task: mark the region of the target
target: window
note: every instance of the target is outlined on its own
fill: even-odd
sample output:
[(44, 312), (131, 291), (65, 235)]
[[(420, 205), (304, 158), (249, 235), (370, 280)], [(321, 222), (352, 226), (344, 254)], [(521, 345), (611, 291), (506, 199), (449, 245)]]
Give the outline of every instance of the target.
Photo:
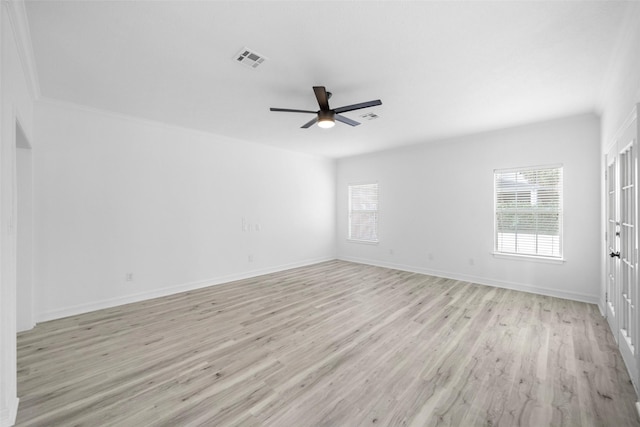
[(494, 171), (495, 195), (495, 253), (512, 254), (556, 258), (562, 258), (562, 203), (563, 171), (562, 166), (545, 167)]
[(349, 185), (349, 217), (348, 238), (352, 240), (366, 242), (378, 242), (378, 183), (369, 184)]

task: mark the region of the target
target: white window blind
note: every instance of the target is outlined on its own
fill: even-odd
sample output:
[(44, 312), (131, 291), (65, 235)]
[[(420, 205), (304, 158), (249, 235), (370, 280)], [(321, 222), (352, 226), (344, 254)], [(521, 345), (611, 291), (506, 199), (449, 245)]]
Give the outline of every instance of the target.
[(348, 238), (352, 240), (370, 242), (378, 242), (378, 183), (367, 184), (349, 185), (349, 217)]
[(526, 255), (557, 258), (562, 258), (562, 204), (563, 172), (562, 167), (549, 167), (529, 168), (494, 171), (495, 195), (495, 253)]

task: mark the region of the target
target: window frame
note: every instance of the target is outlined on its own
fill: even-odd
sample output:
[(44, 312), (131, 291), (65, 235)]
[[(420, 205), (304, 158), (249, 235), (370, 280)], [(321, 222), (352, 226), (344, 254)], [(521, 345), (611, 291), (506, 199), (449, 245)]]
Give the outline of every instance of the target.
[[(493, 255), (498, 258), (520, 259), (556, 263), (562, 263), (565, 261), (564, 256), (564, 164), (550, 164), (548, 165), (541, 165), (510, 168), (499, 168), (493, 170), (493, 182), (494, 188), (493, 195), (494, 199), (493, 212), (493, 223), (494, 227), (493, 240)], [(558, 206), (555, 212), (559, 215), (557, 223), (558, 231), (558, 255), (541, 254), (537, 249), (536, 253), (512, 251), (499, 250), (498, 199), (498, 174), (504, 174), (548, 170), (551, 169), (556, 169), (560, 171), (559, 183), (557, 188), (558, 198)], [(544, 235), (536, 232), (534, 235), (537, 241), (538, 237)], [(535, 209), (530, 209), (530, 213), (537, 213)]]
[[(347, 211), (347, 241), (355, 243), (374, 245), (378, 245), (380, 241), (380, 186), (378, 181), (367, 181), (365, 182), (355, 182), (347, 184), (347, 204), (348, 202)], [(373, 212), (376, 214), (375, 227), (375, 232), (376, 240), (352, 237), (352, 216), (354, 212)], [(352, 187), (371, 186), (376, 185), (376, 210), (356, 210), (352, 209)]]

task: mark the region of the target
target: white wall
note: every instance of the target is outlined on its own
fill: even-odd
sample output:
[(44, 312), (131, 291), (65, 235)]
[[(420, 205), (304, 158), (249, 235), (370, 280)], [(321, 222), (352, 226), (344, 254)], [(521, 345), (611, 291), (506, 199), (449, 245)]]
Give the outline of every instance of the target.
[[(375, 154), (339, 160), (337, 170), (338, 254), (340, 258), (493, 285), (592, 302), (598, 301), (600, 271), (599, 257), (600, 183), (597, 172), (599, 168), (599, 119), (592, 114), (574, 117)], [(564, 168), (564, 254), (566, 261), (562, 264), (493, 257), (493, 169), (562, 164)], [(353, 183), (378, 181), (380, 194), (380, 242), (377, 246), (347, 242), (347, 184)]]
[[(39, 147), (34, 152), (36, 279), (36, 310), (40, 321), (136, 300), (335, 258), (335, 161), (197, 132), (41, 100), (36, 107), (36, 133)], [(133, 273), (133, 281), (125, 281), (126, 273)]]
[(33, 89), (28, 82), (24, 52), (20, 41), (16, 34), (20, 34), (20, 13), (24, 13), (23, 4), (3, 1), (0, 5), (0, 32), (1, 48), (0, 71), (0, 239), (0, 420), (0, 426), (8, 426), (14, 422), (18, 404), (16, 381), (16, 216), (16, 123), (19, 122), (27, 138), (32, 141)]
[(622, 28), (618, 42), (613, 52), (608, 74), (605, 80), (603, 96), (601, 147), (601, 172), (602, 200), (601, 207), (603, 220), (601, 226), (601, 269), (600, 308), (603, 313), (605, 308), (606, 272), (605, 261), (608, 250), (604, 237), (606, 228), (605, 217), (605, 183), (604, 179), (605, 165), (605, 158), (617, 135), (631, 114), (636, 104), (640, 102), (640, 56), (638, 52), (640, 48), (640, 3), (629, 3), (629, 10)]

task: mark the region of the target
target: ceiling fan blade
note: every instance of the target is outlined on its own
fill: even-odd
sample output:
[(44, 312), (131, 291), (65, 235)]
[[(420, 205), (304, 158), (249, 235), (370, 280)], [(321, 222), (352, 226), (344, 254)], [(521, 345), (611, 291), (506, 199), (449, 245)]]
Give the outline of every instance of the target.
[(336, 114), (335, 113), (334, 119), (341, 122), (352, 126), (357, 126), (361, 124), (358, 122), (343, 116)]
[(357, 104), (350, 105), (341, 107), (334, 109), (334, 112), (337, 114), (341, 113), (370, 107), (380, 105), (382, 104), (381, 100), (373, 100), (375, 101), (370, 101)]
[(316, 123), (317, 123), (318, 119), (318, 117), (315, 117), (315, 118), (308, 122), (302, 126), (300, 127), (305, 129), (310, 127)]
[(319, 105), (321, 110), (329, 110), (328, 96), (326, 90), (327, 89), (323, 86), (314, 86), (313, 89)]
[(270, 108), (270, 111), (283, 112), (291, 112), (304, 113), (308, 113), (317, 114), (317, 111), (303, 110), (295, 109), (275, 108)]

